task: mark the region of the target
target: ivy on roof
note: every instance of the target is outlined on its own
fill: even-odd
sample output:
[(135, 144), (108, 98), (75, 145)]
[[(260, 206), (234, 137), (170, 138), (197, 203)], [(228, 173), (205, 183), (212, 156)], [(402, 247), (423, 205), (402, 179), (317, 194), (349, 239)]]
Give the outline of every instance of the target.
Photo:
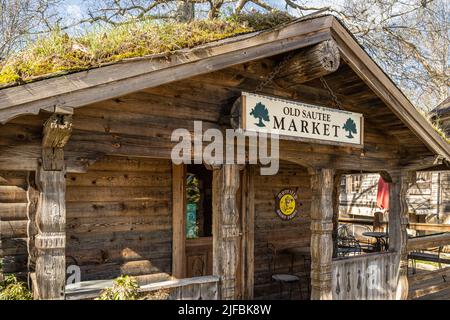
[(206, 20), (196, 20), (188, 23), (170, 22), (164, 22), (152, 20), (144, 21), (136, 21), (109, 28), (99, 28), (77, 37), (70, 37), (66, 32), (54, 32), (47, 36), (38, 39), (23, 50), (6, 60), (0, 63), (0, 87), (26, 83), (48, 75), (49, 77), (64, 73), (81, 71), (120, 61), (125, 59), (169, 52), (181, 49), (189, 48), (245, 33), (268, 29), (292, 20), (291, 16), (281, 12), (273, 12), (268, 14), (256, 13), (230, 16), (222, 19)]

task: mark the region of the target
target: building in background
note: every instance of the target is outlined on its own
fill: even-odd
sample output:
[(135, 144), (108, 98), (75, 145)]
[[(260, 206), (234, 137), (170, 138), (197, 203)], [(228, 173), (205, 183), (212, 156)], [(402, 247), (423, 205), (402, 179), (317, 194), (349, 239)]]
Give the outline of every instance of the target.
[[(425, 172), (417, 172), (416, 182), (408, 191), (407, 203), (408, 203), (411, 223), (450, 224), (450, 172), (446, 171), (429, 171)], [(375, 213), (384, 211), (377, 205), (378, 183), (380, 178), (380, 174), (366, 173), (345, 175), (341, 179), (340, 202), (340, 218), (344, 220), (347, 219), (362, 219), (367, 218), (372, 219)], [(450, 98), (448, 98), (431, 111), (431, 120), (442, 128), (446, 135), (450, 135)]]

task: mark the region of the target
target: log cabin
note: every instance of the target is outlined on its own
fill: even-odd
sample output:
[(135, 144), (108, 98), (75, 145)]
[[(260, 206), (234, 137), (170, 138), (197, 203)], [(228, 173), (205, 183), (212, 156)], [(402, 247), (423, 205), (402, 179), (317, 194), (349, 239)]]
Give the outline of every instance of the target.
[[(85, 297), (121, 273), (136, 277), (142, 288), (173, 288), (175, 298), (232, 299), (273, 299), (289, 297), (299, 299), (404, 299), (407, 293), (406, 258), (408, 212), (405, 197), (416, 171), (428, 169), (450, 159), (450, 147), (364, 50), (340, 21), (333, 16), (325, 15), (296, 20), (267, 30), (249, 33), (174, 52), (125, 60), (102, 67), (2, 88), (0, 94), (0, 217), (3, 272), (30, 278), (36, 299), (73, 299)], [(279, 171), (273, 176), (261, 175), (260, 164), (210, 163), (174, 164), (171, 157), (173, 129), (184, 128), (193, 134), (195, 121), (202, 121), (203, 129), (214, 128), (222, 131), (243, 123), (244, 113), (235, 114), (233, 106), (242, 105), (243, 92), (256, 92), (262, 97), (296, 105), (302, 103), (331, 114), (359, 114), (359, 143), (353, 144), (302, 136), (279, 138)], [(380, 173), (390, 184), (389, 251), (341, 260), (333, 259), (333, 237), (339, 210), (339, 184), (341, 175), (355, 172)], [(278, 195), (286, 189), (294, 189), (298, 214), (292, 219), (282, 219), (277, 215)], [(187, 226), (192, 220), (187, 200), (191, 176), (196, 177), (199, 196), (196, 211), (194, 236), (187, 237)], [(66, 284), (74, 265), (81, 271), (77, 287)], [(295, 285), (279, 286), (284, 278), (275, 275), (294, 276)], [(302, 253), (298, 258), (284, 252), (293, 248)], [(369, 265), (377, 266), (375, 279), (368, 273)]]

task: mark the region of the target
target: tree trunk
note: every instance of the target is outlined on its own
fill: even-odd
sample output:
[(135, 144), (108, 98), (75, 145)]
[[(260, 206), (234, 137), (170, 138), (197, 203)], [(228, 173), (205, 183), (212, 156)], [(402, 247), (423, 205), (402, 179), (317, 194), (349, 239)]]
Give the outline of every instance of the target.
[(177, 7), (176, 20), (180, 22), (187, 22), (193, 20), (195, 16), (195, 10), (194, 3), (188, 0), (178, 0), (177, 3)]

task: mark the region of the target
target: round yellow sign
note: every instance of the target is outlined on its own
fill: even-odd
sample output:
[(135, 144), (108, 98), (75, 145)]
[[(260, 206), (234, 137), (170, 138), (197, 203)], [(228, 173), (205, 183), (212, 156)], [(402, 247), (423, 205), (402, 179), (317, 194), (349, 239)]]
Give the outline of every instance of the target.
[(294, 198), (291, 194), (285, 194), (280, 200), (280, 210), (284, 215), (288, 216), (294, 213), (296, 208), (296, 202)]
[(276, 197), (276, 213), (281, 219), (286, 220), (291, 220), (297, 215), (298, 211), (298, 207), (299, 203), (297, 203), (297, 190), (289, 189), (285, 189), (280, 191)]

